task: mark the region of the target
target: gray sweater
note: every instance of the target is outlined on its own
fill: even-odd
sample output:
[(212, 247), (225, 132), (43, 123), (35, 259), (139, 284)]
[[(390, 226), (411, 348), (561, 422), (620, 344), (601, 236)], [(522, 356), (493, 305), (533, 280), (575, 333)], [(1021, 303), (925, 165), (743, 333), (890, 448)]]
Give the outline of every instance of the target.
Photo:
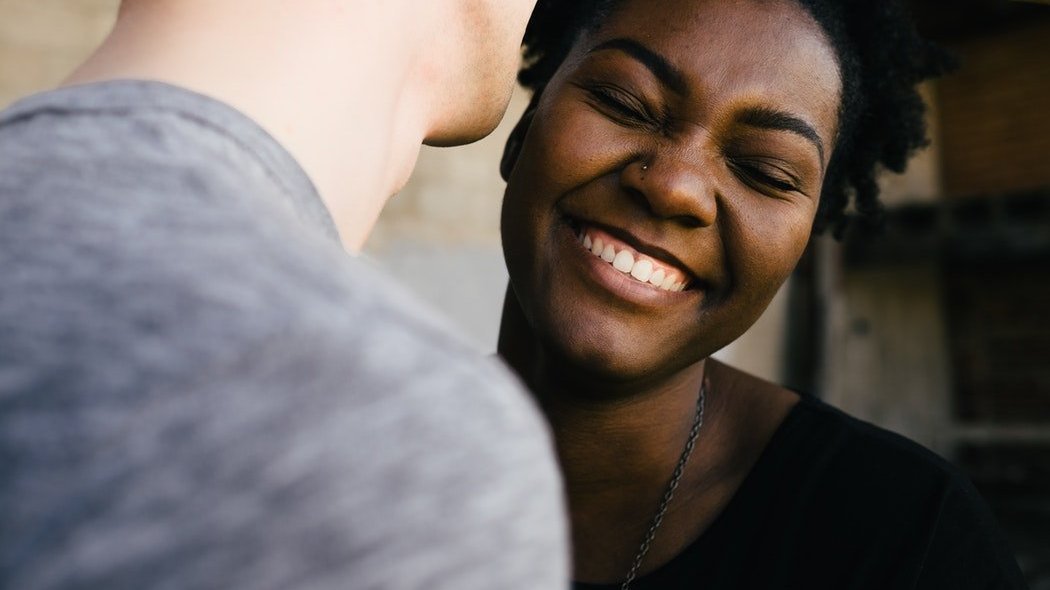
[(305, 174), (285, 150), (253, 122), (225, 104), (160, 83), (124, 81), (59, 90), (22, 101), (0, 117), (0, 588), (24, 590), (61, 588), (538, 590), (568, 586), (568, 548), (561, 487), (547, 431), (534, 405), (500, 365), (480, 357), (380, 273), (342, 251), (330, 218)]

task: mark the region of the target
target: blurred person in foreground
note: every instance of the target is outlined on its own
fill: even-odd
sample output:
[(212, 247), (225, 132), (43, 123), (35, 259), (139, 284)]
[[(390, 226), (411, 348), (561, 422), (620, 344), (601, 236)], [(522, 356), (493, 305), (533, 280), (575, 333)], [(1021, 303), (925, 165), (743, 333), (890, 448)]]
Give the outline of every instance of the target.
[(359, 249), (387, 198), (408, 178), (422, 142), (447, 146), (476, 140), (494, 129), (509, 100), (521, 37), (533, 2), (525, 0), (125, 0), (109, 39), (57, 90), (25, 99), (0, 115), (0, 441), (0, 587), (23, 590), (58, 588), (544, 589), (564, 587), (568, 560), (560, 482), (543, 419), (508, 372), (471, 350), (388, 280), (345, 251)]
[(795, 267), (815, 229), (842, 226), (850, 203), (862, 220), (876, 220), (879, 211), (877, 175), (883, 167), (899, 172), (925, 139), (923, 105), (915, 85), (947, 68), (947, 58), (916, 35), (899, 3), (880, 0), (582, 0), (540, 3), (526, 34), (528, 64), (519, 77), (534, 93), (532, 104), (511, 136), (501, 170), (508, 181), (503, 212), (503, 242), (510, 280), (498, 350), (534, 390), (553, 427), (568, 491), (578, 590), (1021, 589), (1026, 584), (989, 510), (960, 471), (909, 440), (854, 419), (815, 399), (709, 359), (753, 324)]

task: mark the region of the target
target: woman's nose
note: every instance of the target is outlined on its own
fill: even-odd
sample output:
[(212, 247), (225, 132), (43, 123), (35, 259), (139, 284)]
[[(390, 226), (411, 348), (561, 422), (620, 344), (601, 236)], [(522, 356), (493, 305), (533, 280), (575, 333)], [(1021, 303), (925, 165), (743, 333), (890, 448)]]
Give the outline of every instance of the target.
[(664, 152), (641, 158), (628, 164), (621, 173), (621, 183), (656, 217), (677, 222), (687, 227), (703, 227), (713, 225), (717, 216), (717, 200), (714, 179), (705, 172), (705, 166), (695, 154), (672, 154)]

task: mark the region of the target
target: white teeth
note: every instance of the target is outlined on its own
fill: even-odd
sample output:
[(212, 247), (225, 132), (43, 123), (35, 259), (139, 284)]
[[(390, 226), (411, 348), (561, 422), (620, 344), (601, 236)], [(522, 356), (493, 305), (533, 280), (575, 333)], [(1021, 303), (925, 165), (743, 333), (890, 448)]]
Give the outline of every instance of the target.
[[(621, 250), (615, 257), (613, 261), (613, 267), (623, 273), (630, 273), (635, 263), (634, 258), (627, 250)], [(603, 259), (604, 257), (604, 251), (603, 253)]]
[(662, 268), (657, 268), (653, 261), (643, 258), (636, 261), (633, 254), (626, 248), (618, 252), (612, 244), (606, 244), (601, 237), (592, 238), (588, 233), (584, 232), (579, 239), (580, 243), (594, 255), (609, 263), (617, 270), (630, 276), (643, 283), (648, 283), (663, 290), (675, 292), (683, 291), (686, 285), (685, 281), (675, 280), (681, 278), (674, 272), (669, 272)]
[(631, 271), (631, 276), (636, 279), (642, 282), (647, 282), (653, 273), (653, 264), (648, 260), (643, 259), (635, 262)]
[(601, 238), (596, 238), (593, 242), (591, 249), (591, 252), (595, 255), (600, 257), (604, 249), (605, 244)]

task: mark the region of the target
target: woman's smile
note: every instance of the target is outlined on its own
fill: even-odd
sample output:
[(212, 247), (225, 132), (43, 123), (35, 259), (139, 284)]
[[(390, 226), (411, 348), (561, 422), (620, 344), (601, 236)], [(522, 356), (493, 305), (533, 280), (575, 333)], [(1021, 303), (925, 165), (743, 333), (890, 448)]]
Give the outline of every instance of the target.
[(575, 233), (583, 248), (610, 265), (615, 269), (631, 277), (641, 283), (664, 291), (680, 292), (685, 290), (691, 282), (684, 271), (678, 269), (672, 264), (643, 254), (626, 242), (619, 240), (609, 233), (582, 223)]
[(563, 259), (571, 261), (571, 271), (593, 286), (601, 289), (634, 306), (649, 307), (662, 307), (687, 301), (696, 306), (704, 291), (696, 287), (701, 284), (681, 265), (655, 253), (661, 249), (641, 241), (625, 230), (606, 226), (600, 227), (592, 223), (567, 218), (565, 223), (558, 225), (559, 245)]

